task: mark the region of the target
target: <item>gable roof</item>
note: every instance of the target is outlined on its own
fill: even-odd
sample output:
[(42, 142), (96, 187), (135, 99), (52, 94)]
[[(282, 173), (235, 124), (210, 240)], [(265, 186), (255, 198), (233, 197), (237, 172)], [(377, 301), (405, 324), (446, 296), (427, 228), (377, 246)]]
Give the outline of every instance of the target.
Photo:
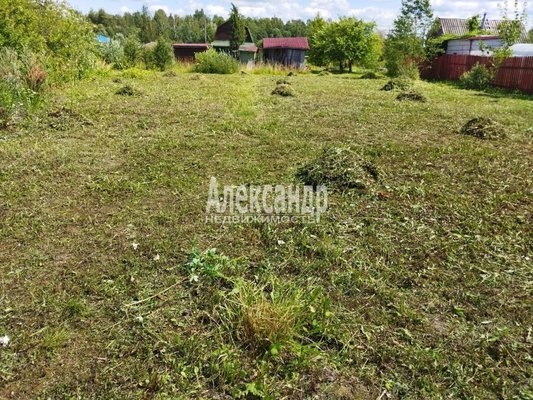
[[(453, 18), (439, 18), (440, 21), (442, 34), (452, 34), (461, 36), (469, 33), (467, 19)], [(503, 20), (492, 20), (484, 19), (481, 29), (490, 32), (490, 34), (498, 34), (498, 26)]]
[(286, 38), (263, 38), (263, 49), (290, 49), (309, 50), (309, 47), (307, 37), (290, 37)]
[[(231, 20), (228, 20), (222, 24), (218, 26), (214, 37), (215, 41), (222, 41), (231, 40), (231, 34), (233, 30), (233, 26)], [(253, 39), (250, 32), (249, 28), (245, 26), (245, 30), (246, 34), (245, 42), (253, 43)]]
[[(469, 34), (467, 19), (453, 18), (438, 18), (440, 25), (440, 29), (438, 35), (453, 34), (451, 35), (465, 36)], [(481, 21), (482, 24), (481, 29), (487, 31), (488, 35), (499, 35), (498, 26), (504, 20), (492, 20), (486, 19)], [(522, 32), (518, 42), (524, 42), (527, 38), (527, 31), (524, 25), (522, 23)]]

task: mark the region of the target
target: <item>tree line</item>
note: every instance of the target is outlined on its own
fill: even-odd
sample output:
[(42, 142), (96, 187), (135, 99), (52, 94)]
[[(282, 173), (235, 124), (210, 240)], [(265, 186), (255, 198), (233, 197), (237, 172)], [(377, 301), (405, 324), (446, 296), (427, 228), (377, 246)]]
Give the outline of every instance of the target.
[[(161, 8), (152, 14), (147, 7), (143, 6), (141, 10), (134, 12), (127, 12), (122, 15), (112, 15), (101, 9), (97, 11), (91, 10), (86, 17), (93, 26), (96, 33), (105, 35), (111, 38), (124, 38), (134, 36), (143, 44), (153, 42), (161, 38), (176, 43), (208, 43), (213, 41), (217, 26), (226, 21), (223, 17), (216, 15), (212, 17), (206, 15), (203, 9), (196, 10), (192, 15), (183, 16), (168, 14)], [(259, 43), (264, 37), (288, 37), (305, 36), (309, 35), (308, 23), (298, 19), (285, 22), (281, 19), (276, 17), (266, 18), (253, 18), (241, 16), (243, 24), (249, 28), (255, 41)]]

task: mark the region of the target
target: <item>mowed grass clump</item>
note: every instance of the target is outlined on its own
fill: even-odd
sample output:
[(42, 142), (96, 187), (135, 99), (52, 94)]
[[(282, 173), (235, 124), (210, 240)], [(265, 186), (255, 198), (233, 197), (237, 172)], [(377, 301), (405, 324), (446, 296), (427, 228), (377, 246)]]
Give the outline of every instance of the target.
[(410, 79), (402, 77), (398, 77), (388, 81), (380, 90), (385, 91), (391, 91), (397, 89), (404, 91), (406, 91), (413, 87), (413, 81)]
[(397, 100), (402, 101), (410, 101), (423, 102), (427, 102), (427, 98), (421, 93), (417, 91), (413, 90), (408, 90), (410, 91), (403, 92), (399, 94), (396, 98)]
[(134, 88), (130, 85), (124, 85), (115, 92), (116, 95), (125, 96), (133, 96), (141, 94), (139, 93), (141, 92)]
[(316, 159), (300, 168), (296, 173), (296, 177), (301, 180), (304, 184), (309, 185), (318, 186), (323, 185), (343, 191), (353, 189), (366, 190), (377, 181), (379, 177), (378, 168), (373, 164), (364, 160), (349, 148), (341, 147), (326, 147)]
[(460, 134), (476, 137), (476, 138), (490, 140), (501, 139), (506, 137), (506, 131), (505, 126), (490, 118), (486, 117), (478, 117), (468, 121), (461, 129)]
[(292, 97), (296, 95), (294, 90), (290, 83), (280, 83), (282, 84), (277, 84), (276, 88), (272, 91), (271, 95), (276, 95), (284, 97)]

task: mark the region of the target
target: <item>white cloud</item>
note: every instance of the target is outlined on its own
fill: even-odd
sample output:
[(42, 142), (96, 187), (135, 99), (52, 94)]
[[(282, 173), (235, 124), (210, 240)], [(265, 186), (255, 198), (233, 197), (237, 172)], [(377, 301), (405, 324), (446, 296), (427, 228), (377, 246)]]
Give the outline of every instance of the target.
[(228, 14), (227, 10), (223, 6), (210, 4), (205, 7), (205, 13), (212, 16), (216, 15), (221, 16), (227, 16)]

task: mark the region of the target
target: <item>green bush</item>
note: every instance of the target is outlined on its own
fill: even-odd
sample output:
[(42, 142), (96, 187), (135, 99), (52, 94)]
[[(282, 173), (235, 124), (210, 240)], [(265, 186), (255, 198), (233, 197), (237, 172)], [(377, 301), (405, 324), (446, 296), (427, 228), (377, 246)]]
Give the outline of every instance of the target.
[(401, 77), (413, 80), (417, 80), (420, 78), (420, 74), (419, 70), (418, 65), (415, 61), (407, 61), (399, 65), (398, 72), (398, 77)]
[(146, 69), (157, 69), (163, 71), (169, 67), (172, 63), (174, 59), (173, 53), (170, 44), (165, 41), (165, 40), (161, 38), (156, 42), (154, 42), (144, 45), (139, 56), (144, 63)]
[(28, 0), (11, 1), (7, 0), (0, 0), (0, 47), (7, 47), (13, 49), (18, 55), (28, 51), (35, 55), (45, 68), (52, 81), (66, 81), (86, 77), (94, 67), (96, 62), (96, 43), (92, 27), (86, 20), (83, 15), (69, 7), (63, 2)]
[(421, 53), (421, 47), (420, 40), (415, 37), (407, 37), (402, 39), (389, 37), (385, 40), (384, 53), (383, 54), (388, 77), (397, 77), (404, 76), (413, 79), (418, 79), (419, 75), (418, 70), (418, 63), (423, 57)]
[(154, 66), (161, 71), (163, 71), (169, 67), (172, 63), (174, 59), (171, 46), (165, 39), (159, 38), (156, 45), (152, 50), (152, 61)]
[(237, 72), (239, 68), (238, 61), (233, 58), (228, 54), (216, 52), (214, 49), (210, 49), (205, 52), (199, 53), (196, 54), (196, 63), (194, 67), (194, 71), (200, 73), (225, 74), (231, 74)]
[(487, 89), (492, 86), (493, 74), (486, 66), (476, 63), (470, 71), (464, 73), (460, 78), (459, 82), (461, 87), (466, 89), (479, 90), (483, 90)]
[(131, 67), (135, 66), (140, 59), (142, 50), (141, 45), (138, 39), (134, 36), (130, 36), (124, 41), (123, 46), (124, 57), (127, 67)]
[(128, 66), (126, 60), (124, 49), (120, 41), (114, 40), (109, 41), (111, 42), (105, 43), (100, 45), (100, 51), (102, 59), (108, 64), (112, 65), (113, 68), (121, 70)]

